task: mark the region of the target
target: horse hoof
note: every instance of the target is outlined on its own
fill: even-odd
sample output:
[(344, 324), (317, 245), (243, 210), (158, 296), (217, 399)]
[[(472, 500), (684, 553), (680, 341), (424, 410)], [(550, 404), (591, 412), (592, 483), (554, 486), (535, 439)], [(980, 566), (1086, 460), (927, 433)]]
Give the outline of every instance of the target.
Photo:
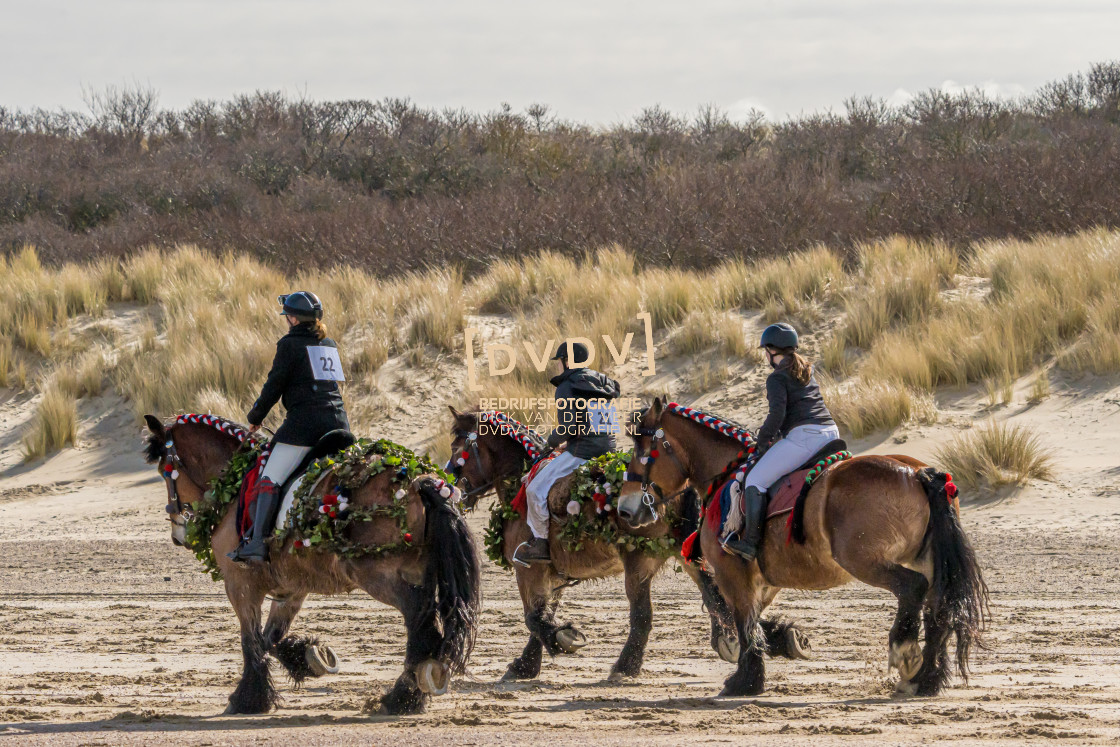
[(901, 682), (908, 682), (914, 678), (921, 669), (923, 657), (920, 644), (916, 641), (906, 641), (891, 645), (888, 663), (888, 668), (893, 667), (898, 669)]
[(417, 683), (421, 691), (429, 695), (438, 696), (446, 693), (451, 679), (449, 666), (432, 659), (428, 659), (421, 663), (416, 670)]
[(716, 644), (716, 652), (723, 661), (730, 663), (737, 663), (739, 658), (741, 648), (738, 640), (729, 638), (720, 634), (717, 639)]
[(616, 684), (630, 682), (636, 679), (637, 675), (632, 675), (619, 671), (614, 671), (608, 676), (607, 681), (610, 683)]
[(786, 642), (788, 650), (792, 659), (799, 660), (808, 660), (812, 658), (812, 646), (809, 637), (792, 626), (786, 630)]
[(895, 690), (895, 694), (905, 696), (911, 696), (916, 695), (918, 689), (916, 683), (906, 680), (900, 680), (896, 685)]
[(326, 645), (320, 645), (316, 646), (308, 646), (305, 651), (305, 659), (308, 666), (314, 676), (322, 676), (328, 674), (334, 674), (338, 673), (340, 668), (337, 657), (331, 648)]
[(588, 644), (588, 638), (580, 631), (572, 627), (559, 629), (556, 633), (556, 642), (561, 651), (568, 654), (573, 654)]

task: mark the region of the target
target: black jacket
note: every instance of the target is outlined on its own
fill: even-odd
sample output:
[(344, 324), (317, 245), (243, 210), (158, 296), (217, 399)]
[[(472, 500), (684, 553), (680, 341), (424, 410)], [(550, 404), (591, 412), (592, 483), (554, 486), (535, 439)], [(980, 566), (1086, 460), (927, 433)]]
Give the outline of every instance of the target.
[(315, 380), (307, 347), (318, 346), (337, 348), (335, 342), (328, 338), (319, 341), (310, 324), (300, 324), (292, 327), (286, 335), (279, 340), (272, 368), (257, 400), (246, 418), (251, 425), (260, 425), (273, 406), (280, 400), (287, 411), (286, 419), (274, 436), (277, 442), (300, 446), (314, 446), (323, 435), (334, 429), (350, 429), (337, 382), (333, 381)]
[(815, 377), (811, 375), (807, 384), (801, 384), (789, 372), (788, 362), (784, 361), (767, 378), (766, 385), (769, 413), (757, 436), (760, 448), (765, 449), (777, 438), (786, 436), (792, 428), (804, 425), (835, 425), (822, 397)]
[[(556, 388), (556, 396), (558, 411), (558, 425), (548, 437), (548, 444), (554, 448), (567, 441), (567, 451), (574, 456), (583, 459), (595, 458), (616, 449), (615, 433), (594, 433), (590, 432), (592, 411), (598, 406), (605, 406), (620, 394), (620, 388), (618, 382), (597, 371), (587, 368), (576, 368), (567, 370), (549, 380)], [(577, 400), (592, 400), (581, 407), (576, 406)]]

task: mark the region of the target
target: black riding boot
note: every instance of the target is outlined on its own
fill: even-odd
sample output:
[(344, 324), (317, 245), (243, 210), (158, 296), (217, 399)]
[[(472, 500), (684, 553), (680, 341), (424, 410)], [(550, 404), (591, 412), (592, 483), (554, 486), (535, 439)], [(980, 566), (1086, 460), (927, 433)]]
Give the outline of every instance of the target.
[(739, 556), (748, 561), (753, 560), (760, 550), (765, 522), (765, 514), (768, 502), (768, 495), (753, 486), (747, 486), (744, 498), (744, 526), (737, 538), (733, 536), (723, 542), (723, 548), (727, 551)]
[(242, 542), (236, 550), (227, 556), (239, 563), (264, 564), (268, 559), (267, 537), (271, 536), (276, 513), (280, 502), (280, 487), (267, 480), (260, 485), (254, 508), (254, 515), (251, 540)]

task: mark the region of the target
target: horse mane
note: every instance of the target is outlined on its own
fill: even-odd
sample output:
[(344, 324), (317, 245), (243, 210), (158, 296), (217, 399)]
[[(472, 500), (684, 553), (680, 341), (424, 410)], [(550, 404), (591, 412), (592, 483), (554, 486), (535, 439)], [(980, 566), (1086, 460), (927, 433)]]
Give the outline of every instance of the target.
[[(547, 443), (546, 439), (530, 427), (505, 413), (497, 410), (481, 410), (476, 408), (460, 415), (471, 417), (476, 425), (484, 421), (488, 417), (498, 417), (492, 422), (499, 426), (509, 426), (511, 433), (498, 433), (510, 438), (520, 445), (533, 458), (537, 457), (547, 449)], [(530, 452), (535, 449), (536, 455)]]
[(665, 407), (666, 411), (692, 421), (713, 431), (736, 441), (745, 446), (752, 445), (755, 441), (755, 436), (745, 427), (733, 421), (718, 415), (713, 414), (696, 407), (682, 405), (676, 402), (668, 402)]
[[(165, 433), (176, 425), (191, 424), (207, 425), (224, 434), (236, 438), (241, 444), (247, 439), (253, 438), (247, 427), (235, 421), (215, 415), (184, 414), (176, 417), (174, 421), (164, 426)], [(148, 463), (156, 463), (166, 456), (165, 436), (149, 432), (145, 442), (143, 453)]]

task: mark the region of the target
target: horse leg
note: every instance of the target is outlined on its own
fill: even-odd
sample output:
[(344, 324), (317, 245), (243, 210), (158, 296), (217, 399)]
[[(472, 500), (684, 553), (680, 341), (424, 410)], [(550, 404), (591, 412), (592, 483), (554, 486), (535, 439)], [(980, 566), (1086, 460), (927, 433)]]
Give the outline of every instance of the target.
[(682, 568), (698, 587), (701, 593), (702, 603), (709, 615), (711, 628), (710, 640), (712, 648), (723, 660), (733, 663), (738, 660), (739, 646), (733, 615), (726, 601), (720, 593), (711, 574), (694, 564), (682, 563)]
[[(759, 622), (766, 588), (756, 562), (746, 563), (737, 558), (728, 556), (717, 545), (710, 554), (705, 547), (707, 558), (719, 555), (718, 559), (711, 560), (719, 587), (731, 607), (739, 635), (740, 649), (736, 671), (725, 681), (721, 696), (734, 696), (755, 695), (763, 692), (765, 679), (764, 656), (766, 645)], [(713, 544), (719, 541), (713, 538)]]
[(406, 653), (403, 671), (394, 684), (381, 698), (381, 712), (390, 715), (409, 715), (423, 712), (431, 696), (420, 688), (416, 671), (418, 666), (429, 659), (437, 659), (442, 642), (442, 636), (438, 627), (436, 610), (431, 598), (431, 591), (419, 586), (414, 586), (400, 581), (395, 595), (398, 607), (404, 617), (406, 632)]
[(545, 621), (556, 611), (551, 596), (551, 574), (542, 565), (525, 569), (519, 568), (515, 569), (519, 590), (522, 598), (526, 624), (530, 634), (529, 639), (522, 653), (509, 664), (503, 680), (533, 679), (539, 676), (542, 661), (543, 647), (541, 631), (547, 632)]
[(261, 629), (261, 608), (265, 595), (265, 590), (244, 581), (237, 587), (227, 576), (226, 591), (240, 622), (242, 651), (244, 663), (242, 677), (231, 696), (225, 714), (254, 714), (267, 713), (277, 705), (279, 698), (271, 680), (266, 644)]
[(939, 617), (927, 605), (923, 614), (925, 633), (925, 643), (922, 654), (922, 666), (911, 682), (915, 694), (921, 696), (935, 696), (949, 683), (952, 675), (948, 650), (949, 629)]
[(289, 636), (288, 632), (293, 621), (299, 612), (306, 597), (306, 594), (294, 594), (285, 598), (273, 600), (264, 628), (263, 636), (264, 644), (272, 655), (279, 661), (297, 688), (307, 678), (321, 676), (322, 672), (312, 669), (308, 659), (308, 650), (317, 647), (319, 643), (317, 637), (297, 636)]
[(923, 654), (919, 639), (921, 629), (923, 601), (929, 588), (929, 582), (923, 574), (896, 564), (890, 563), (872, 572), (861, 574), (861, 580), (892, 592), (898, 600), (898, 611), (889, 635), (889, 652), (888, 667), (898, 668), (900, 678), (896, 691), (913, 694), (917, 688), (912, 681), (918, 674), (923, 665)]
[(640, 552), (627, 552), (622, 554), (625, 571), (625, 589), (630, 605), (630, 631), (626, 642), (609, 676), (610, 681), (619, 681), (624, 678), (635, 677), (640, 673), (652, 624), (652, 607), (650, 590), (653, 578), (666, 559), (647, 556)]

